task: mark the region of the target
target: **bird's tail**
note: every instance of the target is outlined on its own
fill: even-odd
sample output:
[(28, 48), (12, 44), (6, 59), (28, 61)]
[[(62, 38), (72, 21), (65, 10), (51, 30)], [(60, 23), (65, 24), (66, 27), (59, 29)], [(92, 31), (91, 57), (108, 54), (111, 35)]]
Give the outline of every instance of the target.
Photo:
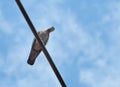
[(36, 51), (38, 50), (31, 50), (29, 57), (27, 61), (28, 64), (33, 65), (37, 57), (41, 51), (42, 50)]

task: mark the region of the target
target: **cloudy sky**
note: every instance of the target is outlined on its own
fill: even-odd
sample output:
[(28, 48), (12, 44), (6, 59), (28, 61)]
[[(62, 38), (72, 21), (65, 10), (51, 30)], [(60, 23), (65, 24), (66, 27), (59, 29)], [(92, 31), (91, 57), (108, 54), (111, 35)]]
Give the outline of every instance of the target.
[[(120, 44), (120, 0), (21, 0), (34, 25), (37, 30), (44, 29), (53, 26), (57, 29), (50, 35), (49, 41), (46, 47), (57, 67), (59, 71), (67, 86), (68, 87), (120, 87)], [(0, 59), (0, 86), (3, 87), (61, 87), (61, 86), (51, 68), (46, 58), (43, 53), (39, 55), (34, 65), (32, 67), (26, 63), (31, 47), (32, 43), (34, 37), (20, 11), (14, 0), (0, 0)]]

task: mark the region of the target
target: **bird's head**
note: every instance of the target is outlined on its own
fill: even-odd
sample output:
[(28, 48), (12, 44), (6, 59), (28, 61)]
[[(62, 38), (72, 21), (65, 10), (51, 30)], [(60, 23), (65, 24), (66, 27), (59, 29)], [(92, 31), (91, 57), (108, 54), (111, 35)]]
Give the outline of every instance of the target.
[(53, 26), (47, 29), (47, 30), (49, 33), (55, 30), (55, 28)]

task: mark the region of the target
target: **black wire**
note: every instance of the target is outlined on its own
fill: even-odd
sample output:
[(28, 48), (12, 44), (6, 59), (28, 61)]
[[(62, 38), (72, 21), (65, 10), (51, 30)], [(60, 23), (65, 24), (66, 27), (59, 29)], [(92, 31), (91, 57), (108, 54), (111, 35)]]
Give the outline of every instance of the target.
[(16, 2), (23, 15), (27, 22), (31, 30), (38, 41), (41, 46), (44, 53), (48, 61), (51, 66), (59, 81), (62, 86), (62, 87), (66, 87), (66, 85), (58, 71), (55, 65), (50, 56), (48, 52), (41, 41), (37, 33), (35, 28), (32, 23), (25, 10), (22, 4), (21, 4), (20, 0), (16, 0)]

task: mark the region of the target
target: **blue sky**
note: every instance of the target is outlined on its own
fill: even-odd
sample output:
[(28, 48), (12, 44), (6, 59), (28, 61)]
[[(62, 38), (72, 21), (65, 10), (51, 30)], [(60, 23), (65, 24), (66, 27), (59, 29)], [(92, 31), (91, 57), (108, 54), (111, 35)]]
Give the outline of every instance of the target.
[[(35, 27), (38, 30), (47, 28), (53, 25), (56, 29), (50, 36), (49, 41), (46, 47), (50, 54), (65, 82), (68, 87), (120, 87), (120, 68), (119, 70), (120, 62), (120, 32), (120, 0), (21, 0)], [(3, 87), (61, 87), (56, 77), (48, 63), (43, 53), (39, 55), (35, 63), (35, 65), (31, 66), (26, 63), (30, 50), (32, 43), (34, 37), (21, 13), (14, 0), (0, 0), (0, 41), (0, 86)]]

